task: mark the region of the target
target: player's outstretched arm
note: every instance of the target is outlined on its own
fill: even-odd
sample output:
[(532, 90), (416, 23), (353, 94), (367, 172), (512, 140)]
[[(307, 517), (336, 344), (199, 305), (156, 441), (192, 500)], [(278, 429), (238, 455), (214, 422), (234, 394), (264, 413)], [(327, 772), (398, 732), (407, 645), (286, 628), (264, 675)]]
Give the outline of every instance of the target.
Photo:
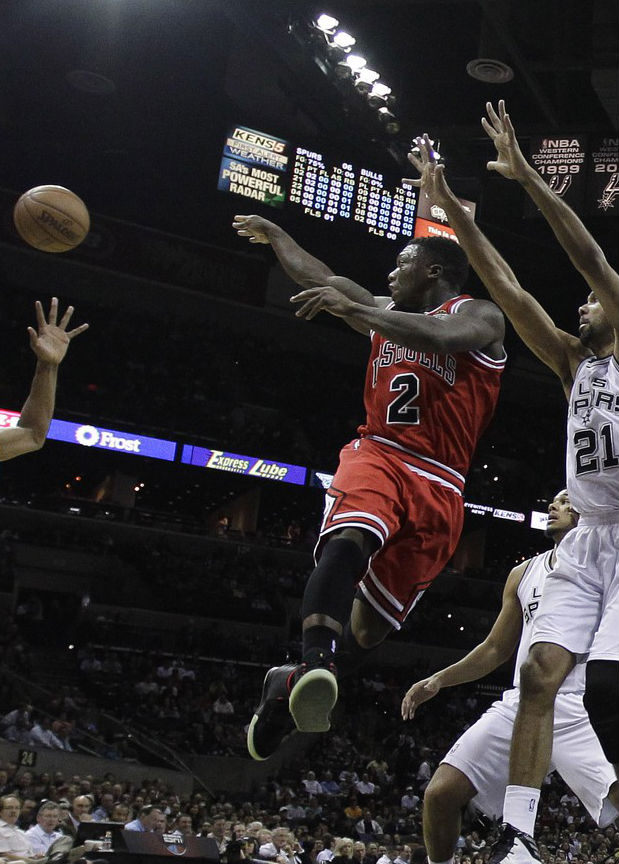
[(580, 219), (561, 197), (552, 191), (539, 174), (527, 161), (521, 151), (504, 100), (499, 100), (497, 112), (489, 101), (486, 106), (488, 117), (482, 118), (482, 126), (493, 142), (497, 151), (497, 159), (487, 163), (487, 169), (496, 171), (508, 179), (513, 179), (520, 183), (543, 214), (574, 266), (581, 274), (600, 302), (609, 320), (616, 323), (619, 319), (619, 275), (609, 264), (602, 250)]
[(21, 411), (21, 415), (16, 427), (0, 430), (0, 462), (41, 448), (45, 441), (54, 410), (58, 367), (66, 355), (70, 341), (89, 327), (86, 323), (67, 332), (67, 327), (74, 311), (73, 307), (69, 306), (58, 324), (58, 298), (52, 298), (48, 322), (45, 318), (41, 304), (38, 300), (35, 305), (37, 328), (28, 327), (30, 346), (38, 359), (29, 395)]
[(501, 609), (490, 632), (484, 641), (478, 645), (459, 661), (412, 685), (403, 698), (401, 710), (403, 720), (412, 719), (418, 707), (436, 695), (441, 689), (481, 679), (491, 672), (511, 657), (518, 643), (522, 628), (522, 609), (516, 592), (528, 562), (523, 562), (511, 571), (505, 584)]
[(270, 244), (283, 268), (290, 278), (303, 288), (308, 289), (330, 285), (350, 300), (367, 305), (375, 305), (375, 296), (361, 286), (349, 279), (335, 275), (327, 265), (304, 250), (290, 235), (277, 225), (257, 215), (236, 215), (234, 219), (233, 226), (239, 235), (248, 238), (250, 243)]
[(426, 134), (422, 139), (417, 139), (421, 155), (409, 154), (409, 159), (421, 174), (420, 179), (402, 181), (417, 186), (434, 202), (443, 208), (472, 266), (484, 284), (491, 297), (505, 313), (524, 342), (536, 355), (558, 375), (567, 391), (571, 387), (573, 371), (586, 353), (579, 340), (557, 327), (536, 299), (520, 285), (514, 273), (505, 260), (481, 231), (450, 189), (444, 175), (444, 166), (436, 164), (428, 138)]

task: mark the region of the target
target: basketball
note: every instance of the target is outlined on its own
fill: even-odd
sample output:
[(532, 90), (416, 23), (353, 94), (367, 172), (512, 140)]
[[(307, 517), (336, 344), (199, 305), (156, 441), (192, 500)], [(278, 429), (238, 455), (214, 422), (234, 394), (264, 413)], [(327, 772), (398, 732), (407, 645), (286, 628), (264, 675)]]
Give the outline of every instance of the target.
[(23, 240), (36, 249), (47, 252), (63, 252), (73, 249), (82, 242), (88, 233), (90, 225), (89, 213), (83, 201), (71, 191), (61, 186), (51, 185), (43, 185), (32, 188), (20, 196), (14, 208), (13, 218), (16, 229)]

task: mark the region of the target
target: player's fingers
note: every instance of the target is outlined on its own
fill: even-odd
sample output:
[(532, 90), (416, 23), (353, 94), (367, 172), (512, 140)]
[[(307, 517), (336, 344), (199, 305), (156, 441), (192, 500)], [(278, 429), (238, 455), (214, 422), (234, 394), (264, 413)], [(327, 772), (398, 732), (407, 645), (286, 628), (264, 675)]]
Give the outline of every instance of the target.
[(408, 185), (418, 187), (422, 186), (421, 185), (421, 179), (404, 178), (403, 177), (401, 181), (402, 185)]
[(89, 328), (89, 324), (85, 323), (75, 328), (67, 333), (69, 339), (73, 339), (76, 336), (80, 334)]
[(290, 302), (295, 303), (303, 302), (307, 300), (316, 296), (316, 289), (307, 289), (302, 291), (297, 294), (290, 297)]
[(37, 332), (30, 326), (28, 326), (27, 329), (29, 336), (30, 347), (34, 348), (36, 344), (38, 336)]
[(515, 131), (510, 118), (509, 114), (506, 113), (504, 116), (504, 123), (507, 134), (508, 132), (508, 137), (510, 141), (515, 141)]
[(489, 136), (493, 141), (497, 137), (499, 133), (495, 130), (493, 126), (489, 123), (485, 116), (481, 118), (481, 123), (484, 130)]
[(489, 161), (486, 166), (488, 171), (499, 171), (499, 167), (500, 163), (497, 161)]
[(50, 303), (49, 321), (48, 323), (55, 326), (57, 322), (58, 302), (58, 297), (52, 297), (51, 304)]
[(486, 105), (487, 112), (491, 122), (496, 130), (499, 131), (501, 127), (501, 122), (500, 118), (496, 112), (491, 102), (487, 102)]
[(74, 311), (74, 307), (70, 305), (66, 310), (58, 326), (62, 329), (66, 329), (67, 326)]
[(37, 324), (39, 328), (40, 328), (46, 324), (46, 322), (41, 302), (37, 300), (35, 303), (35, 312)]

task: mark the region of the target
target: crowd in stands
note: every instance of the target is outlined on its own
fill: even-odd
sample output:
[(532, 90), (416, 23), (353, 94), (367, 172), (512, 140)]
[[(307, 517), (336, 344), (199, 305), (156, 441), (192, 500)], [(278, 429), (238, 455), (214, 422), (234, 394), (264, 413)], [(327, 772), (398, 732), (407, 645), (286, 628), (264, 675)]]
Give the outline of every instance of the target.
[[(80, 822), (116, 823), (128, 830), (209, 837), (215, 841), (223, 860), (231, 864), (247, 859), (285, 864), (420, 864), (426, 860), (421, 827), (424, 789), (434, 764), (432, 752), (422, 747), (407, 780), (400, 780), (382, 751), (373, 755), (340, 751), (338, 761), (325, 769), (325, 761), (334, 754), (333, 741), (325, 757), (317, 747), (286, 771), (286, 775), (269, 781), (240, 797), (200, 790), (183, 797), (160, 779), (144, 779), (140, 785), (122, 780), (120, 774), (108, 773), (102, 778), (76, 775), (66, 777), (61, 770), (37, 774), (8, 763), (0, 766), (0, 862), (4, 853), (26, 856), (44, 854), (61, 835), (72, 839), (76, 846)], [(615, 864), (619, 856), (619, 830), (614, 826), (598, 830), (566, 787), (554, 776), (544, 786), (538, 821), (540, 849), (543, 864)], [(456, 856), (457, 864), (486, 864), (497, 825), (471, 810), (465, 813)], [(87, 858), (97, 857), (97, 850), (83, 851)]]

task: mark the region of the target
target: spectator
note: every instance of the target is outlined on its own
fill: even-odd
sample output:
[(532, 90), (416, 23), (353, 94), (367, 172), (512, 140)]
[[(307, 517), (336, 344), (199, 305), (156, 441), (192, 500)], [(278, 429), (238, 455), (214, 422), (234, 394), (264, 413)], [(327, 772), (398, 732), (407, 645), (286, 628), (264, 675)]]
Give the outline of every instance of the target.
[[(355, 829), (359, 838), (366, 842), (374, 840), (383, 834), (383, 830), (379, 823), (372, 817), (372, 812), (368, 809), (363, 810), (363, 817), (355, 825)], [(370, 853), (369, 844), (366, 852), (366, 856)]]
[(324, 774), (324, 778), (321, 783), (322, 794), (329, 796), (336, 796), (340, 794), (340, 786), (333, 778), (332, 771), (326, 771)]
[(193, 829), (192, 818), (189, 814), (181, 812), (176, 817), (174, 820), (172, 833), (182, 835), (180, 836), (191, 835), (195, 833)]
[(62, 742), (54, 733), (51, 728), (51, 721), (49, 717), (45, 715), (33, 724), (30, 733), (30, 746), (37, 747), (42, 747), (52, 749), (64, 750), (65, 748)]
[(334, 850), (334, 856), (332, 860), (332, 864), (351, 864), (352, 860), (353, 846), (353, 842), (352, 838), (345, 837), (341, 837), (336, 839)]
[(325, 833), (322, 838), (323, 848), (317, 852), (316, 859), (317, 864), (327, 864), (333, 860), (335, 840), (331, 834)]
[(68, 812), (68, 818), (62, 824), (62, 831), (75, 839), (80, 822), (85, 821), (92, 821), (91, 812), (92, 806), (92, 802), (91, 798), (85, 795), (79, 795), (74, 798), (71, 806)]
[(302, 784), (308, 796), (319, 796), (323, 793), (323, 789), (320, 783), (316, 779), (315, 771), (308, 771), (306, 777), (302, 780)]
[(162, 810), (157, 806), (149, 804), (142, 804), (139, 809), (137, 818), (125, 824), (125, 830), (144, 832), (153, 832), (156, 826), (160, 824), (160, 816), (163, 815)]
[(405, 792), (400, 801), (400, 805), (403, 810), (410, 811), (415, 811), (419, 804), (420, 800), (419, 796), (415, 795), (413, 786), (407, 786)]
[(125, 824), (130, 820), (131, 811), (128, 805), (117, 801), (114, 805), (110, 815), (110, 821)]
[(44, 857), (39, 853), (35, 853), (29, 840), (26, 836), (25, 832), (18, 828), (16, 824), (21, 810), (21, 802), (17, 797), (9, 795), (0, 798), (0, 854), (9, 861), (35, 857)]
[(49, 801), (45, 801), (39, 808), (36, 817), (36, 824), (27, 830), (25, 834), (34, 852), (46, 855), (52, 843), (64, 835), (58, 829), (60, 814), (60, 808), (55, 802)]
[(114, 795), (110, 792), (103, 792), (100, 796), (98, 805), (92, 814), (92, 821), (101, 822), (113, 821), (111, 815), (114, 808)]
[(224, 854), (228, 843), (230, 842), (230, 837), (226, 831), (226, 819), (219, 817), (213, 821), (211, 829), (207, 836), (215, 840), (217, 844), (220, 854)]
[(365, 864), (366, 846), (364, 842), (358, 840), (353, 843), (352, 856), (353, 864)]
[(355, 783), (355, 788), (358, 793), (363, 796), (373, 796), (377, 790), (376, 785), (372, 782), (370, 780), (368, 773), (363, 773), (361, 779)]

